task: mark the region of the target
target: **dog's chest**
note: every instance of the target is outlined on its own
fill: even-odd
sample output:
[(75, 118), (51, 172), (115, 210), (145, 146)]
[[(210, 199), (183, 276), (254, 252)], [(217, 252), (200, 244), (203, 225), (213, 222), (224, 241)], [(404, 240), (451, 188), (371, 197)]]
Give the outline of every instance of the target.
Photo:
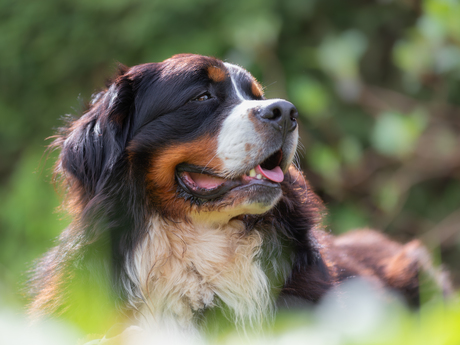
[(238, 314), (252, 314), (257, 309), (270, 303), (268, 278), (264, 272), (258, 259), (262, 243), (262, 236), (256, 228), (249, 233), (245, 232), (244, 224), (240, 221), (232, 221), (225, 225), (216, 227), (190, 224), (169, 224), (158, 218), (151, 219), (149, 234), (137, 251), (135, 257), (135, 265), (141, 293), (148, 302), (150, 310), (160, 318), (167, 314), (185, 324), (192, 322), (195, 312), (213, 306), (217, 303), (223, 303)]

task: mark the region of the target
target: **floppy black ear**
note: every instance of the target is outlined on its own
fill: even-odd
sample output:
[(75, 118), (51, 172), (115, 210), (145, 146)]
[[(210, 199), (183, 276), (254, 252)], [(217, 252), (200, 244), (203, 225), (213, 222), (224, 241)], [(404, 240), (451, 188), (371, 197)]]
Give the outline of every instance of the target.
[(80, 186), (84, 188), (86, 199), (90, 198), (99, 192), (104, 186), (126, 145), (132, 125), (132, 115), (134, 108), (134, 101), (132, 81), (127, 73), (128, 68), (120, 67), (120, 74), (107, 89), (94, 96), (89, 109), (81, 118), (71, 123), (69, 127), (65, 130), (63, 135), (59, 136), (54, 145), (61, 148), (61, 152), (58, 167), (58, 173), (63, 173), (66, 177), (70, 175), (79, 181)]

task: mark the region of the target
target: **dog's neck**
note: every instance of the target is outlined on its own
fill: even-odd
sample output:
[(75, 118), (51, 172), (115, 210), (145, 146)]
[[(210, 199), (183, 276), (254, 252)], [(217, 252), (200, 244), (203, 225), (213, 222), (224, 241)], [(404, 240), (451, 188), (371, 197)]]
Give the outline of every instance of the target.
[[(243, 222), (235, 219), (218, 226), (205, 223), (168, 222), (159, 217), (151, 217), (147, 236), (134, 254), (133, 261), (127, 263), (128, 274), (137, 287), (137, 291), (130, 297), (145, 321), (157, 325), (163, 322), (175, 322), (183, 329), (196, 328), (196, 315), (202, 314), (206, 309), (224, 307), (229, 310), (236, 324), (257, 324), (273, 312), (274, 297), (272, 291), (272, 281), (268, 277), (266, 268), (259, 258), (263, 247), (263, 233), (256, 228), (248, 232)], [(274, 262), (265, 263), (271, 270), (282, 275), (284, 270), (278, 267), (280, 261), (278, 257)]]

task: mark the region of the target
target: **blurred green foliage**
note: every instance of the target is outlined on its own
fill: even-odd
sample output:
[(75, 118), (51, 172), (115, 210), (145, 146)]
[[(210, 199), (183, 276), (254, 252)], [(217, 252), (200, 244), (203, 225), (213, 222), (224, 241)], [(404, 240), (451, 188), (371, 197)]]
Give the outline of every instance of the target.
[(328, 227), (335, 233), (366, 226), (378, 228), (401, 240), (420, 236), (430, 248), (436, 248), (458, 286), (460, 282), (460, 115), (460, 3), (455, 0), (346, 1), (338, 0), (170, 0), (67, 0), (21, 1), (1, 0), (0, 6), (0, 301), (23, 304), (20, 289), (31, 261), (53, 245), (53, 240), (66, 225), (65, 216), (54, 212), (60, 200), (49, 183), (55, 153), (47, 161), (43, 154), (49, 138), (61, 124), (59, 117), (67, 113), (80, 114), (82, 106), (115, 70), (116, 61), (129, 65), (162, 60), (174, 54), (186, 52), (210, 55), (244, 66), (265, 85), (267, 97), (288, 98), (296, 104), (302, 116), (300, 162), (312, 184), (329, 208)]

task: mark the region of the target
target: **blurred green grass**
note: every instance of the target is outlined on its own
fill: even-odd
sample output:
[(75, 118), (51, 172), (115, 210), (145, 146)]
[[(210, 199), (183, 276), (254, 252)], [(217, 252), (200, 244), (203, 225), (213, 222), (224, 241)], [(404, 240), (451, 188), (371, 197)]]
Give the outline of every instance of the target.
[[(460, 154), (460, 81), (460, 3), (452, 0), (395, 1), (287, 0), (237, 0), (222, 3), (216, 0), (132, 1), (2, 0), (0, 6), (0, 300), (3, 305), (21, 309), (26, 303), (24, 284), (33, 261), (53, 245), (54, 239), (67, 224), (66, 216), (54, 211), (61, 201), (50, 184), (54, 154), (47, 160), (43, 157), (47, 140), (62, 123), (59, 119), (64, 114), (80, 114), (81, 104), (104, 85), (105, 79), (113, 73), (117, 61), (129, 65), (162, 60), (174, 54), (186, 52), (212, 55), (243, 66), (252, 72), (265, 87), (267, 97), (285, 97), (294, 102), (301, 113), (301, 138), (300, 163), (318, 194), (325, 200), (329, 210), (327, 225), (335, 234), (363, 226), (378, 228), (400, 241), (420, 237), (450, 271), (457, 287), (460, 283)], [(441, 305), (428, 312), (430, 323), (424, 323), (423, 331), (434, 336), (445, 324), (447, 335), (454, 332), (450, 325), (459, 322), (456, 303), (441, 316)], [(418, 332), (417, 316), (408, 315), (408, 340)], [(430, 317), (432, 313), (444, 321), (440, 323)]]
[[(253, 344), (293, 345), (300, 344), (331, 345), (421, 345), (455, 345), (460, 343), (460, 334), (458, 327), (460, 320), (460, 305), (458, 295), (448, 300), (444, 300), (438, 296), (427, 300), (418, 311), (409, 310), (395, 295), (374, 290), (371, 286), (358, 281), (349, 281), (337, 291), (327, 296), (317, 307), (289, 310), (281, 310), (273, 321), (261, 328), (237, 330), (223, 317), (219, 316), (213, 320), (213, 329), (206, 331), (200, 339), (188, 334), (185, 338), (178, 334), (165, 332), (161, 329), (141, 333), (137, 330), (133, 332), (126, 331), (123, 345), (145, 345), (154, 343), (165, 343), (197, 345), (218, 344)], [(107, 324), (114, 320), (113, 310), (103, 307), (104, 293), (101, 302), (89, 310), (80, 310), (73, 323), (50, 320), (28, 327), (26, 332), (21, 331), (29, 324), (25, 318), (8, 309), (0, 310), (0, 329), (2, 329), (2, 339), (9, 344), (55, 344), (64, 345), (83, 344), (91, 340), (101, 339), (103, 334), (86, 335), (88, 331), (98, 326), (91, 323), (90, 319), (105, 320)], [(110, 330), (108, 338), (114, 337), (126, 328), (122, 327), (118, 331)], [(86, 298), (83, 296), (73, 296), (76, 301)], [(90, 311), (91, 317), (87, 318)]]

